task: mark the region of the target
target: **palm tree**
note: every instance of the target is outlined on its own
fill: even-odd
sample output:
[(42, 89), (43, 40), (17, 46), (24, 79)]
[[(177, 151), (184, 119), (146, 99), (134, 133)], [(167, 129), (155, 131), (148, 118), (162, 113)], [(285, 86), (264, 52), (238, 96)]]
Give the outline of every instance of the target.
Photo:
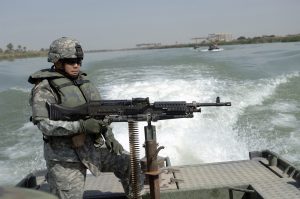
[(18, 51), (21, 52), (22, 50), (22, 46), (20, 45), (18, 45)]
[(13, 44), (12, 43), (8, 43), (10, 44), (6, 44), (8, 45), (6, 46), (8, 51), (9, 52), (13, 51)]

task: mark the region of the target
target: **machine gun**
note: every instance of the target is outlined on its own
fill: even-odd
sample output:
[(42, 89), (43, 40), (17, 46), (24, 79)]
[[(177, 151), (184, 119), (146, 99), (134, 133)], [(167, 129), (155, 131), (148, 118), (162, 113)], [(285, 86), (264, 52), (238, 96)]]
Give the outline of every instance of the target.
[(138, 125), (137, 127), (137, 121), (145, 121), (149, 124), (144, 128), (145, 134), (145, 145), (147, 164), (147, 172), (144, 173), (149, 177), (150, 193), (152, 199), (160, 199), (159, 172), (157, 157), (159, 151), (164, 148), (163, 146), (157, 147), (155, 126), (150, 124), (153, 121), (184, 118), (193, 118), (193, 112), (201, 112), (201, 107), (210, 106), (231, 106), (231, 102), (220, 102), (220, 98), (218, 96), (215, 103), (200, 103), (196, 102), (188, 103), (184, 101), (160, 101), (152, 103), (149, 102), (149, 98), (134, 98), (131, 100), (107, 100), (91, 101), (85, 104), (75, 107), (64, 107), (57, 104), (47, 104), (50, 120), (77, 121), (75, 120), (92, 118), (99, 119), (107, 119), (111, 122), (128, 122), (129, 136), (129, 140), (132, 176), (131, 175), (132, 184), (133, 198), (140, 198), (140, 183), (139, 174), (141, 173), (140, 168)]
[(144, 121), (154, 121), (171, 119), (186, 118), (192, 118), (194, 112), (202, 112), (200, 107), (207, 106), (231, 106), (231, 102), (220, 102), (220, 98), (218, 96), (215, 103), (199, 103), (197, 102), (187, 103), (184, 101), (160, 101), (152, 103), (149, 102), (149, 98), (134, 98), (131, 100), (107, 100), (91, 101), (85, 104), (75, 107), (64, 107), (57, 104), (47, 104), (49, 112), (49, 120), (75, 121), (81, 119), (86, 119), (90, 118), (101, 119), (108, 118), (112, 122)]

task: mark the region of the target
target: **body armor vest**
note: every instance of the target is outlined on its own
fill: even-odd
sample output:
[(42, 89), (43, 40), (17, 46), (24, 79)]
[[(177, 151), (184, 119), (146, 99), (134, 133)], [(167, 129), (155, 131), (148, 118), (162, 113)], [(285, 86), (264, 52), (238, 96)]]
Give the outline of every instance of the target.
[(80, 73), (78, 78), (74, 79), (68, 78), (61, 74), (50, 69), (45, 69), (47, 70), (42, 70), (37, 72), (30, 76), (29, 81), (31, 83), (37, 83), (43, 80), (43, 79), (47, 79), (52, 89), (56, 92), (58, 99), (57, 103), (63, 106), (69, 107), (73, 107), (81, 105), (92, 100), (100, 100), (100, 96), (98, 90), (90, 83), (91, 82), (83, 77), (87, 75), (84, 73)]

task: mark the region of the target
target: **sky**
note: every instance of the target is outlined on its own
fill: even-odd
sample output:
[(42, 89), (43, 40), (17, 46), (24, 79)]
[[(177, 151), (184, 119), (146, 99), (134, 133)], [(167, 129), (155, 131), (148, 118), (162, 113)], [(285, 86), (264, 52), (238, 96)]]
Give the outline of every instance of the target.
[(140, 43), (159, 43), (163, 44), (190, 43), (194, 41), (190, 38), (204, 37), (212, 33), (231, 33), (235, 39), (241, 36), (250, 37), (268, 35), (283, 35), (300, 33), (300, 0), (146, 0), (22, 0), (0, 0), (0, 48), (5, 49), (8, 43), (12, 43), (15, 48), (20, 45), (32, 50), (38, 50), (42, 48), (49, 48), (50, 43), (59, 37), (66, 36), (78, 39), (85, 50), (108, 49), (131, 48)]

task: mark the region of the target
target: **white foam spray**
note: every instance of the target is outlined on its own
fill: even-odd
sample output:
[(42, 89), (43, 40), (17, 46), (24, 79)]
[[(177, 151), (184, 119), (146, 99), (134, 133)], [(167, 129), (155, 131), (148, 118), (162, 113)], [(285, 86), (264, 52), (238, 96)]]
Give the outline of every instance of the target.
[(0, 152), (2, 159), (0, 162), (0, 184), (6, 184), (11, 185), (12, 182), (16, 183), (22, 179), (26, 175), (33, 171), (45, 168), (45, 164), (43, 156), (43, 151), (41, 133), (31, 122), (26, 123), (20, 128), (15, 131), (11, 132), (11, 136), (14, 140), (14, 144), (10, 146), (5, 148), (4, 150)]
[[(198, 80), (187, 80), (183, 79), (173, 80), (159, 78), (146, 81), (141, 81), (129, 83), (124, 83), (120, 85), (110, 85), (103, 89), (110, 92), (104, 93), (105, 99), (130, 99), (134, 97), (149, 97), (151, 102), (162, 100), (171, 100), (176, 101), (178, 100), (208, 102), (213, 102), (217, 96), (221, 96), (221, 101), (232, 101), (232, 107), (203, 107), (200, 114), (195, 113), (194, 119), (184, 119), (161, 121), (155, 123), (157, 130), (157, 137), (159, 144), (167, 147), (159, 153), (163, 156), (170, 156), (173, 165), (198, 163), (205, 162), (215, 162), (233, 160), (248, 159), (249, 146), (239, 138), (239, 133), (234, 127), (238, 119), (240, 114), (242, 114), (246, 107), (260, 104), (269, 96), (273, 94), (277, 86), (288, 81), (289, 78), (297, 74), (291, 75), (284, 75), (270, 79), (264, 79), (249, 81), (240, 81), (242, 82), (228, 80), (224, 81), (213, 78), (203, 77), (199, 77)], [(127, 149), (129, 148), (128, 143), (128, 135), (127, 124), (121, 123), (114, 123), (113, 125), (116, 136)], [(140, 142), (141, 146), (144, 141), (144, 136), (143, 127), (147, 124), (144, 122), (139, 122)], [(140, 149), (143, 155), (144, 149)]]

